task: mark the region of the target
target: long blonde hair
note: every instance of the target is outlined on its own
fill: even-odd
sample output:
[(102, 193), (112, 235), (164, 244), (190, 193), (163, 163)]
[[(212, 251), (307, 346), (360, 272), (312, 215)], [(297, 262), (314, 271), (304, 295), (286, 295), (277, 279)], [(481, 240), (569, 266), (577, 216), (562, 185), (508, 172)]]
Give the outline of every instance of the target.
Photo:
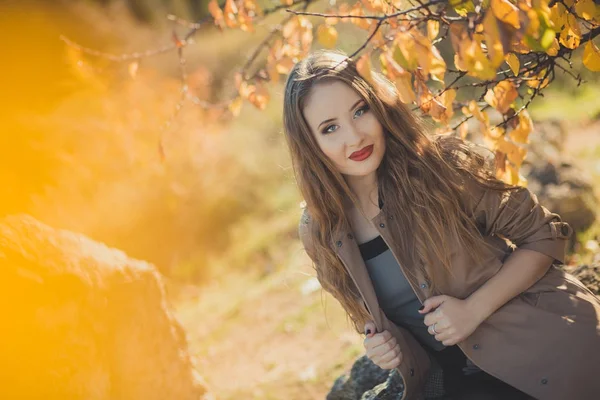
[(346, 200), (357, 201), (343, 177), (320, 149), (303, 115), (305, 103), (313, 86), (321, 82), (335, 80), (351, 86), (365, 101), (385, 129), (386, 150), (377, 172), (378, 185), (386, 213), (395, 217), (387, 222), (391, 233), (399, 247), (400, 262), (408, 266), (426, 266), (422, 272), (428, 277), (434, 292), (440, 285), (440, 267), (451, 273), (450, 257), (451, 246), (462, 245), (474, 250), (475, 257), (482, 256), (486, 243), (460, 200), (465, 190), (464, 177), (472, 178), (483, 187), (503, 191), (511, 187), (496, 179), (489, 166), (489, 162), (468, 143), (455, 137), (447, 136), (433, 139), (427, 136), (421, 122), (399, 99), (395, 86), (381, 74), (373, 70), (371, 84), (358, 73), (355, 62), (339, 51), (316, 51), (295, 65), (286, 81), (283, 115), (285, 137), (290, 150), (296, 180), (315, 229), (309, 232), (313, 259), (318, 278), (324, 289), (338, 299), (359, 332), (369, 316), (360, 303), (357, 289), (331, 245), (331, 238), (339, 232), (350, 228), (345, 209)]

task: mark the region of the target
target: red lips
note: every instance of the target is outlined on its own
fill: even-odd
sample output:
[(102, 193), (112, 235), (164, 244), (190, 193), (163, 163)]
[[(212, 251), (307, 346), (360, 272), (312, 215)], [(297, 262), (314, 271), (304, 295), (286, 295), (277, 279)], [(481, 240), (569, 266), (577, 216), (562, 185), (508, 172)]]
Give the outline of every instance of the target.
[(351, 159), (355, 161), (360, 161), (364, 160), (370, 156), (372, 154), (374, 145), (369, 145), (358, 151), (352, 153), (349, 157)]

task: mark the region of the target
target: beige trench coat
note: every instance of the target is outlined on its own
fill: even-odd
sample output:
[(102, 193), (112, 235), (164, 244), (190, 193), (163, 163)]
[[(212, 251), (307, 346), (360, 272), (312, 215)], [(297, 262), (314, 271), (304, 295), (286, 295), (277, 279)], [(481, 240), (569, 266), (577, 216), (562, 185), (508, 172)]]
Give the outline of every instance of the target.
[[(600, 299), (573, 276), (552, 265), (546, 274), (530, 288), (508, 302), (489, 317), (465, 340), (457, 344), (468, 358), (486, 372), (540, 400), (600, 400)], [(530, 249), (553, 257), (556, 264), (563, 263), (566, 241), (573, 231), (570, 226), (538, 203), (536, 196), (526, 189), (505, 195), (473, 185), (465, 199), (465, 208), (476, 221), (482, 234), (493, 247), (486, 261), (476, 266), (468, 249), (456, 246), (451, 259), (454, 276), (449, 275), (438, 293), (430, 292), (427, 277), (419, 276), (416, 280), (406, 273), (407, 265), (400, 265), (420, 302), (434, 295), (444, 294), (462, 299), (466, 298), (496, 273), (512, 250), (499, 235), (509, 239), (518, 248)], [(380, 332), (387, 329), (397, 340), (403, 353), (403, 361), (397, 368), (405, 383), (405, 391), (402, 400), (420, 399), (430, 370), (429, 356), (409, 331), (388, 320), (379, 305), (372, 283), (356, 242), (351, 232), (343, 232), (331, 240), (331, 244), (359, 289), (365, 306)], [(372, 221), (396, 258), (399, 250), (386, 228), (386, 222), (394, 217), (385, 213), (385, 206)], [(299, 233), (308, 254), (314, 261), (309, 233), (314, 227), (306, 209), (299, 224)]]

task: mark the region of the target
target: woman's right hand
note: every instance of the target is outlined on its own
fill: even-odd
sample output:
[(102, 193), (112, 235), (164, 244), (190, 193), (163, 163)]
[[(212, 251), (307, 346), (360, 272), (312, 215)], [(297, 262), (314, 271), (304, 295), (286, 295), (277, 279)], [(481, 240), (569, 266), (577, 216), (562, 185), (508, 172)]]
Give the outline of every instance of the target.
[(365, 324), (365, 331), (366, 337), (364, 341), (364, 345), (367, 357), (376, 365), (383, 369), (391, 369), (395, 368), (401, 364), (403, 356), (400, 348), (396, 341), (395, 337), (388, 331), (386, 330), (380, 333), (376, 333), (376, 327), (374, 322), (370, 321)]

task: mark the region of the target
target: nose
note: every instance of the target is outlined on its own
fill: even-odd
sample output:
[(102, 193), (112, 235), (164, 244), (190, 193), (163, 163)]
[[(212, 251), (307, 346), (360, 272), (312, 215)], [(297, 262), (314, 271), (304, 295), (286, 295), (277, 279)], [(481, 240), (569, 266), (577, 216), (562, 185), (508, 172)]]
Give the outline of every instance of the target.
[(346, 140), (347, 146), (354, 149), (358, 150), (361, 148), (359, 147), (363, 140), (364, 136), (358, 127), (354, 124), (349, 124)]

